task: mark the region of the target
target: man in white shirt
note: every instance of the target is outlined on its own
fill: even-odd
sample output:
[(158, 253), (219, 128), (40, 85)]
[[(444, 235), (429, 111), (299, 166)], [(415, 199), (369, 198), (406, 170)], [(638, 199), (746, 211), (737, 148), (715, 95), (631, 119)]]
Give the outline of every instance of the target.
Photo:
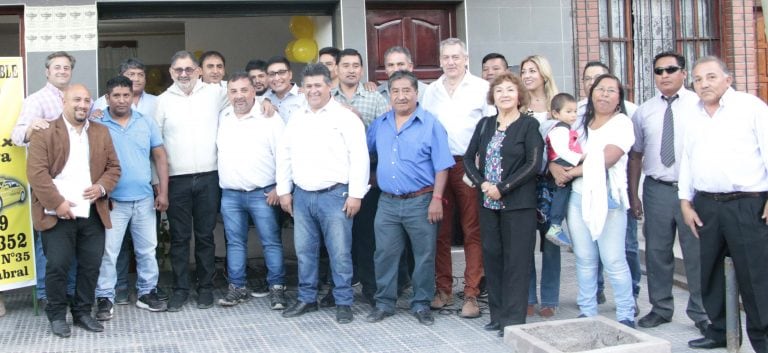
[[(136, 58), (129, 58), (121, 63), (119, 69), (119, 74), (128, 78), (132, 81), (133, 101), (132, 99), (131, 109), (140, 113), (145, 116), (150, 117), (154, 116), (157, 104), (157, 96), (145, 92), (146, 82), (146, 67), (140, 59)], [(97, 99), (93, 106), (93, 115), (99, 119), (102, 115), (107, 106), (106, 94)]]
[(173, 55), (169, 71), (175, 83), (158, 97), (158, 106), (155, 118), (162, 135), (168, 156), (169, 174), (169, 206), (167, 210), (171, 236), (171, 258), (174, 280), (173, 293), (168, 304), (168, 312), (179, 311), (187, 301), (190, 289), (189, 261), (190, 239), (194, 229), (198, 303), (198, 308), (210, 308), (213, 304), (213, 277), (215, 270), (215, 248), (213, 231), (215, 227), (220, 195), (217, 167), (216, 138), (219, 112), (227, 105), (226, 92), (220, 85), (206, 84), (199, 81), (200, 69), (193, 55), (185, 50)]
[(265, 117), (256, 101), (256, 92), (246, 72), (237, 72), (230, 77), (227, 93), (230, 105), (220, 114), (217, 142), (219, 183), (222, 189), (221, 210), (227, 241), (227, 264), (229, 287), (226, 296), (218, 301), (221, 306), (233, 306), (251, 298), (246, 285), (246, 277), (249, 225), (249, 216), (258, 231), (267, 269), (267, 282), (269, 286), (270, 306), (273, 310), (284, 309), (286, 305), (281, 229), (278, 223), (278, 208), (279, 200), (275, 188), (275, 164), (277, 143), (284, 130), (284, 121), (277, 116)]
[(207, 51), (202, 53), (199, 59), (201, 71), (201, 80), (205, 83), (219, 85), (224, 88), (227, 86), (227, 82), (223, 80), (226, 74), (225, 65), (225, 60), (222, 54), (217, 51)]
[(289, 61), (284, 57), (280, 56), (276, 56), (269, 59), (267, 63), (267, 74), (269, 85), (269, 90), (263, 96), (273, 104), (280, 115), (287, 124), (294, 112), (301, 110), (305, 103), (304, 94), (300, 92), (298, 85), (292, 83), (292, 73)]
[[(703, 334), (709, 323), (701, 301), (699, 250), (699, 241), (684, 224), (676, 192), (683, 138), (687, 124), (695, 112), (699, 96), (683, 87), (687, 75), (684, 56), (673, 52), (663, 52), (655, 56), (654, 63), (655, 83), (659, 93), (639, 107), (633, 117), (636, 141), (629, 155), (629, 188), (631, 216), (640, 218), (645, 208), (644, 236), (649, 300), (653, 307), (649, 313), (637, 322), (640, 327), (649, 328), (670, 322), (674, 311), (674, 301), (672, 290), (675, 262), (673, 251), (676, 234), (679, 234), (688, 283), (689, 297), (686, 313)], [(642, 203), (638, 193), (638, 189), (641, 172), (645, 173)]]
[(464, 245), (466, 264), (465, 272), (464, 301), (461, 316), (465, 318), (473, 318), (481, 316), (476, 297), (480, 294), (480, 281), (483, 274), (482, 254), (478, 216), (478, 197), (476, 189), (465, 184), (462, 180), (464, 173), (462, 158), (466, 150), (477, 123), (482, 117), (491, 113), (487, 102), (488, 82), (467, 72), (468, 56), (465, 43), (456, 38), (449, 38), (440, 43), (440, 63), (444, 73), (439, 79), (429, 85), (424, 95), (423, 108), (435, 115), (447, 131), (450, 150), (456, 162), (449, 170), (445, 194), (445, 205), (444, 212), (446, 221), (442, 222), (439, 229), (436, 253), (436, 295), (430, 306), (436, 310), (453, 303), (452, 289), (453, 279), (451, 256), (452, 222), (454, 211), (458, 211), (464, 236)]
[(735, 91), (731, 86), (733, 78), (725, 65), (718, 57), (706, 56), (698, 60), (692, 69), (694, 89), (700, 99), (691, 124), (687, 125), (679, 176), (679, 195), (684, 222), (700, 240), (701, 282), (703, 303), (711, 322), (703, 338), (688, 341), (689, 347), (707, 349), (726, 346), (726, 324), (724, 258), (729, 255), (733, 260), (740, 293), (746, 313), (747, 331), (753, 350), (758, 353), (768, 353), (768, 269), (766, 263), (768, 249), (768, 106), (758, 98), (749, 94)]
[(298, 301), (283, 312), (283, 317), (294, 317), (317, 310), (318, 256), (319, 241), (324, 240), (331, 261), (331, 270), (335, 286), (333, 292), (337, 310), (336, 321), (345, 325), (353, 320), (351, 307), (353, 303), (351, 246), (352, 240), (352, 219), (360, 209), (362, 199), (366, 194), (369, 177), (369, 159), (364, 126), (359, 117), (331, 98), (331, 82), (329, 70), (322, 64), (309, 64), (303, 71), (303, 88), (306, 94), (307, 105), (292, 116), (287, 125), (278, 149), (277, 160), (277, 190), (283, 210), (294, 216), (294, 233), (296, 253), (299, 263), (299, 284)]

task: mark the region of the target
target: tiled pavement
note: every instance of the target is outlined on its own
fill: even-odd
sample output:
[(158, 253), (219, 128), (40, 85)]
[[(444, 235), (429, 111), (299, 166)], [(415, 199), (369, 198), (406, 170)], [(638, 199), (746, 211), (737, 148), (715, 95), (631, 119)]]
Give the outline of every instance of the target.
[[(495, 334), (484, 331), (481, 327), (488, 322), (487, 313), (477, 320), (460, 319), (455, 313), (460, 307), (460, 300), (455, 305), (456, 311), (447, 310), (436, 314), (435, 326), (423, 327), (405, 309), (379, 323), (371, 324), (363, 320), (370, 308), (367, 304), (357, 303), (353, 308), (355, 319), (351, 324), (340, 325), (335, 322), (335, 309), (325, 309), (293, 319), (283, 319), (279, 312), (270, 310), (267, 298), (256, 298), (232, 308), (216, 307), (204, 310), (197, 309), (193, 300), (179, 313), (150, 313), (131, 305), (115, 307), (115, 317), (106, 323), (104, 333), (91, 333), (75, 327), (71, 338), (63, 339), (52, 336), (45, 315), (33, 316), (31, 290), (27, 288), (5, 293), (8, 314), (0, 320), (0, 349), (3, 353), (22, 352), (367, 352), (511, 352)], [(675, 286), (676, 312), (672, 322), (653, 329), (643, 329), (646, 333), (669, 340), (672, 344), (672, 352), (696, 352), (687, 348), (686, 342), (700, 335), (685, 315), (686, 291)], [(561, 305), (556, 315), (548, 320), (569, 319), (578, 316), (575, 300), (576, 288), (574, 259), (572, 254), (563, 252), (561, 294)], [(613, 319), (613, 302), (608, 288), (608, 303), (599, 306), (601, 314)], [(460, 277), (463, 270), (463, 252), (454, 251), (456, 275)], [(646, 314), (650, 308), (644, 288), (640, 296), (641, 315)], [(226, 288), (221, 280), (220, 287), (215, 293), (218, 299)], [(752, 352), (745, 338), (746, 347), (742, 347), (741, 352)], [(534, 315), (528, 322), (545, 320)], [(460, 287), (461, 279), (456, 279), (455, 286)], [(295, 273), (295, 264), (287, 269)], [(726, 349), (707, 351), (721, 353)]]

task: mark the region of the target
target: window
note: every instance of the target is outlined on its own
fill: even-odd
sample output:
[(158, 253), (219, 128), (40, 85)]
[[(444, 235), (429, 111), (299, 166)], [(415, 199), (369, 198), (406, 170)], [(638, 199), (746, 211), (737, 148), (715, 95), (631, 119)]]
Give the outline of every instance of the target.
[(654, 96), (656, 92), (652, 70), (654, 56), (663, 51), (677, 51), (686, 58), (688, 70), (697, 58), (706, 55), (720, 55), (720, 25), (719, 16), (716, 11), (719, 5), (719, 0), (599, 0), (600, 32), (600, 57), (622, 81), (627, 89), (627, 99), (640, 103)]

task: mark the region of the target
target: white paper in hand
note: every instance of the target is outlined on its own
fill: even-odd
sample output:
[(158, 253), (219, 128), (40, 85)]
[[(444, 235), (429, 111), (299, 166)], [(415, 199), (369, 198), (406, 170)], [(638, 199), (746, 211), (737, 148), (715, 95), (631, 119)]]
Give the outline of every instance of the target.
[(84, 190), (91, 186), (88, 180), (84, 179), (83, 182), (68, 180), (53, 179), (53, 181), (61, 195), (67, 200), (75, 204), (75, 206), (70, 208), (75, 216), (81, 218), (88, 218), (90, 211), (90, 201), (85, 199), (83, 196)]

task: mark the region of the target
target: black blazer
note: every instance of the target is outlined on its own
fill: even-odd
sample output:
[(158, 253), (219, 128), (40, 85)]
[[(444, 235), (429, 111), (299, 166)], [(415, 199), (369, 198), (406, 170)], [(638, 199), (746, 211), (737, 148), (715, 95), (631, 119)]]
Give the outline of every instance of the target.
[[(544, 142), (539, 132), (539, 123), (535, 118), (522, 112), (518, 119), (507, 127), (506, 134), (501, 147), (501, 181), (497, 186), (502, 196), (503, 210), (512, 210), (532, 208), (536, 208), (536, 176), (542, 163)], [(484, 174), (488, 144), (497, 129), (497, 115), (482, 118), (478, 123), (463, 159), (465, 171), (468, 177), (479, 189), (481, 184), (486, 181)], [(478, 194), (482, 200), (483, 195), (481, 190)], [(479, 166), (474, 163), (478, 158)]]

